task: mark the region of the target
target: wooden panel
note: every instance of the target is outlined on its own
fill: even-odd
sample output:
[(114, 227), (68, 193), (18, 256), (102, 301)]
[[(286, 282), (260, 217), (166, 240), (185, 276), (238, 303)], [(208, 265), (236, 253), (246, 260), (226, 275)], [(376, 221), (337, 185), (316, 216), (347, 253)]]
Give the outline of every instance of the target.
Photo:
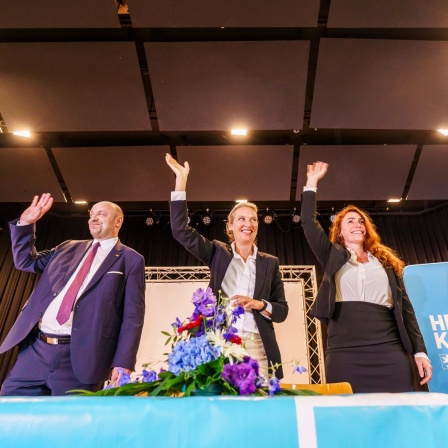
[(167, 167), (164, 156), (170, 147), (163, 146), (143, 147), (110, 147), (88, 148), (56, 148), (52, 149), (73, 200), (85, 200), (89, 202), (108, 200), (117, 202), (126, 201), (168, 201), (170, 192), (173, 187), (173, 178), (171, 170)]
[(284, 41), (280, 42), (205, 42), (183, 43), (145, 43), (158, 117), (161, 130), (228, 130), (235, 127), (254, 129), (294, 129), (302, 127), (307, 73), (306, 67), (309, 43), (304, 41)]
[(0, 148), (0, 202), (21, 202), (30, 203), (35, 195), (40, 195), (43, 193), (51, 193), (56, 201), (61, 202), (65, 201), (58, 181), (54, 173), (44, 148), (36, 148), (29, 147), (25, 148)]
[(96, 131), (147, 130), (151, 129), (144, 91), (134, 44), (129, 42), (74, 42), (61, 43), (0, 43), (0, 72), (2, 76), (0, 86), (0, 101), (1, 113), (10, 131), (28, 129), (35, 132), (42, 131)]
[(312, 27), (317, 25), (319, 6), (319, 0), (247, 0), (243, 1), (237, 0), (188, 0), (166, 0), (162, 2), (155, 0), (130, 0), (130, 12), (134, 26), (141, 27), (255, 27)]
[(448, 65), (440, 62), (448, 59), (448, 42), (422, 41), (401, 41), (366, 39), (321, 39), (311, 119), (311, 126), (317, 128), (382, 129), (439, 129), (448, 118), (448, 90), (445, 83), (448, 78)]
[(118, 17), (114, 3), (110, 0), (79, 0), (75, 1), (71, 0), (22, 0), (18, 1), (4, 0), (0, 0), (0, 29), (15, 28), (21, 29), (54, 28), (116, 28), (120, 27)]
[(413, 179), (408, 195), (408, 199), (413, 200), (448, 200), (448, 183), (447, 178), (448, 156), (448, 145), (429, 145), (423, 147), (422, 151)]
[(293, 150), (293, 146), (246, 146), (180, 147), (177, 150), (180, 162), (189, 161), (191, 169), (188, 181), (187, 198), (192, 201), (234, 201), (238, 199), (247, 199), (253, 201), (273, 201), (289, 200)]
[(448, 2), (445, 0), (373, 0), (331, 0), (328, 28), (444, 28), (448, 27)]
[(297, 200), (301, 200), (301, 194), (306, 181), (306, 166), (316, 161), (323, 161), (330, 164), (329, 170), (325, 178), (319, 183), (318, 192), (318, 200), (354, 201), (359, 200), (386, 200), (390, 198), (400, 198), (402, 194), (415, 152), (415, 146), (407, 145), (390, 145), (386, 146), (362, 145), (342, 146), (301, 146), (300, 151), (297, 190)]

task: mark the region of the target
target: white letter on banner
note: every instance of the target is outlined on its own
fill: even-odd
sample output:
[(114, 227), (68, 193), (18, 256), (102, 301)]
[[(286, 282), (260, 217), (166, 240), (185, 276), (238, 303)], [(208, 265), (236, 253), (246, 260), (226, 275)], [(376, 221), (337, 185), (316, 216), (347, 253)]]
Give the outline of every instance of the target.
[(440, 334), (436, 333), (434, 333), (435, 341), (438, 349), (441, 349), (442, 347), (442, 343), (445, 348), (448, 348), (448, 344), (445, 340), (445, 335), (446, 337), (447, 332), (444, 332)]
[(440, 325), (440, 330), (446, 330), (444, 322), (443, 317), (442, 315), (437, 315), (438, 320), (435, 320), (433, 315), (429, 315), (429, 317), (433, 331), (437, 331), (437, 325)]

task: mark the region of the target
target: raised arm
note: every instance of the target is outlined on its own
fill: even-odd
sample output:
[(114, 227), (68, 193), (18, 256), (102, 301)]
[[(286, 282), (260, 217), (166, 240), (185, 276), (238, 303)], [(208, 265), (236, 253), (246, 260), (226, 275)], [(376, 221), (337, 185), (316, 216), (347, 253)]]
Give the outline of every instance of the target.
[[(184, 193), (182, 198), (175, 198), (170, 201), (170, 221), (173, 237), (197, 258), (209, 266), (214, 250), (213, 243), (199, 233), (194, 229), (188, 225), (188, 211)], [(170, 154), (166, 154), (166, 160), (167, 164), (176, 175), (175, 192), (185, 192), (186, 188), (187, 180), (190, 169), (188, 162), (185, 162), (184, 166), (178, 163)]]
[(165, 158), (167, 164), (172, 170), (175, 173), (176, 177), (175, 187), (175, 191), (186, 191), (186, 187), (188, 175), (190, 170), (189, 163), (185, 162), (184, 166), (178, 163), (171, 155), (167, 153)]
[(318, 161), (311, 165), (307, 165), (307, 175), (306, 188), (317, 188), (318, 183), (326, 174), (329, 166), (327, 163)]
[(316, 257), (321, 265), (325, 265), (328, 256), (329, 256), (332, 246), (327, 235), (317, 220), (316, 199), (316, 193), (314, 190), (317, 186), (319, 181), (326, 175), (328, 168), (328, 164), (323, 162), (316, 162), (311, 165), (307, 165), (307, 172), (306, 191), (302, 192), (301, 213), (301, 217), (302, 227), (307, 241)]

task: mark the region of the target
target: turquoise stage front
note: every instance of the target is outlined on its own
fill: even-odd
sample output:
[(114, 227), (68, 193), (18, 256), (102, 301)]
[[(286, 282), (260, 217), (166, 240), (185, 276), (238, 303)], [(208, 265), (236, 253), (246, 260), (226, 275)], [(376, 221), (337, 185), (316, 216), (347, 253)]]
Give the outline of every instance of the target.
[(62, 448), (138, 447), (199, 448), (223, 447), (236, 448), (270, 448), (289, 447), (310, 448), (369, 447), (394, 448), (420, 446), (427, 448), (446, 448), (448, 444), (448, 395), (437, 393), (411, 393), (407, 394), (369, 394), (341, 396), (285, 397), (263, 398), (209, 397), (173, 398), (120, 397), (0, 398), (0, 448), (18, 447), (48, 448), (56, 446)]

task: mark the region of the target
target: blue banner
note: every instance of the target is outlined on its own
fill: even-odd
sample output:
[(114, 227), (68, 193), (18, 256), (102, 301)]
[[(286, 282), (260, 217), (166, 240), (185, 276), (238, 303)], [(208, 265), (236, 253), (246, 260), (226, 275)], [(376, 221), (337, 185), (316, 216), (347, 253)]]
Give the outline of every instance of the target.
[(404, 270), (404, 279), (407, 292), (414, 307), (419, 325), (424, 338), (433, 369), (433, 377), (429, 384), (430, 391), (448, 393), (448, 262), (406, 266)]

